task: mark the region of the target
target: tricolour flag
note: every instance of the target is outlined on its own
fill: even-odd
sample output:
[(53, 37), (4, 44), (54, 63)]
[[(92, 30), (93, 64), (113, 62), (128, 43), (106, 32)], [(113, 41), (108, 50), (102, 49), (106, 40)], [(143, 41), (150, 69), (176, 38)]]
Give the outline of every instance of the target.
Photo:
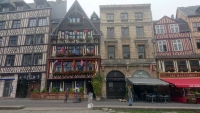
[(68, 62), (64, 62), (63, 64), (64, 66), (68, 65)]
[(59, 65), (61, 63), (57, 60), (52, 64), (55, 66)]
[(84, 63), (83, 60), (81, 60), (80, 64), (82, 67)]
[(64, 53), (64, 47), (61, 47), (60, 52), (60, 53)]
[(76, 64), (75, 60), (73, 60), (72, 65), (74, 68)]
[(87, 53), (90, 53), (89, 49), (87, 47)]

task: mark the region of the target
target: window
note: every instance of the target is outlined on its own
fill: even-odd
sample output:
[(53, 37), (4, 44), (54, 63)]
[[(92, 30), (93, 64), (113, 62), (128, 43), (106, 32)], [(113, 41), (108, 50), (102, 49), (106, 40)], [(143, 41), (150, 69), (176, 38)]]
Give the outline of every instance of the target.
[(114, 37), (114, 28), (107, 28), (107, 37)]
[(200, 31), (200, 22), (199, 23), (195, 23), (191, 24), (193, 25), (193, 31)]
[(174, 71), (171, 69), (174, 69), (174, 66), (173, 61), (164, 61), (165, 69), (166, 72), (170, 71)]
[(76, 70), (80, 71), (84, 71), (84, 65), (81, 66), (80, 64), (80, 60), (79, 62), (76, 62)]
[(114, 14), (112, 13), (108, 13), (110, 14), (107, 14), (106, 18), (107, 16), (107, 20), (114, 20)]
[(30, 19), (29, 22), (29, 27), (33, 27), (36, 26), (36, 19)]
[(68, 46), (69, 53), (74, 53), (74, 50), (75, 46)]
[(174, 51), (182, 51), (183, 50), (182, 45), (181, 39), (177, 39), (179, 40), (173, 40)]
[(178, 24), (170, 24), (170, 27), (171, 33), (178, 33), (179, 32), (179, 28)]
[(0, 37), (0, 47), (2, 43), (2, 37)]
[(69, 36), (67, 37), (75, 39), (75, 33), (73, 32), (69, 32)]
[(156, 34), (164, 34), (165, 33), (164, 28), (164, 26), (162, 25), (157, 25), (155, 26), (156, 32)]
[(89, 71), (93, 70), (93, 66), (90, 61), (89, 63), (88, 61), (88, 69)]
[(191, 70), (192, 72), (200, 70), (199, 69), (199, 61), (197, 60), (190, 60), (190, 64)]
[(59, 63), (59, 64), (55, 66), (55, 71), (57, 72), (61, 72), (62, 70), (61, 66), (62, 68), (61, 63)]
[(161, 40), (159, 41), (158, 42), (159, 52), (166, 52), (167, 51), (167, 47), (166, 40)]
[[(61, 48), (66, 48), (63, 46), (57, 46), (56, 54), (57, 53), (61, 53), (61, 51), (62, 53)], [(63, 52), (64, 54), (64, 51)]]
[(143, 28), (144, 27), (136, 27), (136, 35), (139, 36), (143, 36), (144, 33)]
[(6, 60), (6, 66), (14, 66), (15, 56), (16, 55), (7, 55)]
[(31, 35), (30, 35), (26, 36), (25, 46), (26, 45), (32, 45), (33, 43), (33, 37), (35, 36)]
[(36, 39), (35, 37), (36, 41), (35, 39), (36, 43), (37, 44), (44, 44), (44, 35), (36, 35)]
[(138, 58), (145, 58), (145, 46), (143, 45), (138, 45)]
[(20, 20), (14, 20), (13, 23), (13, 27), (11, 28), (20, 28), (20, 22), (21, 24)]
[(68, 18), (69, 22), (72, 23), (80, 23), (81, 21), (81, 19), (79, 18)]
[(73, 62), (64, 62), (63, 64), (65, 73), (67, 71), (73, 70), (72, 63)]
[(42, 63), (42, 53), (38, 54), (34, 54), (34, 65), (41, 65)]
[(197, 39), (196, 41), (197, 49), (200, 49), (200, 39)]
[(135, 15), (135, 20), (138, 21), (142, 21), (143, 19), (143, 13), (141, 12), (136, 12)]
[(87, 46), (87, 51), (90, 53), (94, 53), (94, 46)]
[(52, 88), (55, 87), (58, 93), (60, 90), (60, 81), (55, 81), (53, 82), (52, 83)]
[(40, 3), (36, 5), (36, 8), (44, 8), (44, 3)]
[(9, 7), (3, 7), (2, 11), (4, 12), (8, 12), (9, 11)]
[(126, 59), (130, 59), (130, 47), (128, 46), (122, 46), (123, 54), (123, 58)]
[(10, 37), (9, 42), (9, 46), (17, 46), (17, 41), (18, 37), (16, 36), (12, 36), (14, 37)]
[(17, 6), (17, 9), (18, 11), (23, 10), (23, 6)]
[(128, 14), (126, 13), (121, 13), (121, 20), (128, 20)]
[(83, 38), (83, 32), (77, 32), (77, 39), (82, 38)]
[(25, 66), (30, 66), (32, 63), (31, 64), (32, 56), (31, 54), (26, 54), (24, 55), (23, 56), (23, 60), (22, 65)]
[(186, 61), (177, 61), (178, 65), (178, 68), (179, 72), (183, 71), (187, 71), (184, 69), (187, 69)]
[(92, 20), (97, 20), (97, 18), (95, 17), (93, 17)]
[(0, 22), (0, 30), (5, 29), (5, 22)]
[(76, 46), (76, 51), (80, 54), (84, 53), (83, 52), (83, 47), (81, 46)]
[(91, 38), (91, 32), (87, 32), (86, 34), (86, 38)]
[(115, 59), (115, 47), (113, 46), (109, 46), (108, 49), (108, 59)]
[(38, 21), (38, 26), (46, 26), (46, 18), (40, 18)]
[(129, 36), (129, 28), (127, 27), (123, 27), (121, 28), (122, 32), (122, 36)]

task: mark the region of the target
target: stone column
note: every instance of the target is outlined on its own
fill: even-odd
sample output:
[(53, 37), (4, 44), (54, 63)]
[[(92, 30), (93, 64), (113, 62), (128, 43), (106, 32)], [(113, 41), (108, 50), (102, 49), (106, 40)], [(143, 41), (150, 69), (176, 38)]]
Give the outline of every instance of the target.
[[(3, 97), (4, 83), (4, 80), (0, 80), (0, 97)], [(0, 77), (1, 79), (1, 74)]]
[(16, 93), (17, 85), (18, 78), (18, 74), (14, 74), (14, 79), (16, 79), (12, 81), (13, 90), (12, 91), (10, 96), (14, 98), (16, 97)]
[(46, 89), (46, 73), (42, 73), (41, 78), (41, 84), (40, 91), (42, 91), (45, 87)]

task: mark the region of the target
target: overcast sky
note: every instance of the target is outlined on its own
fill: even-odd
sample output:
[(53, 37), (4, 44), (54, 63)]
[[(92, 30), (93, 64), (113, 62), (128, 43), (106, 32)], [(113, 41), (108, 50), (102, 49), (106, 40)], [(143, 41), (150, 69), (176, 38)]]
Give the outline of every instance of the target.
[[(153, 16), (153, 20), (158, 20), (164, 16), (165, 15), (170, 17), (172, 14), (176, 15), (176, 11), (177, 7), (184, 7), (189, 6), (200, 5), (200, 0), (78, 0), (80, 4), (83, 8), (88, 16), (90, 17), (91, 15), (94, 11), (99, 15), (99, 5), (106, 5), (129, 4), (151, 4), (151, 8)], [(67, 10), (69, 9), (75, 0), (67, 0)], [(24, 0), (28, 3), (34, 2), (33, 1), (33, 0)], [(50, 1), (56, 1), (54, 0), (47, 0)]]

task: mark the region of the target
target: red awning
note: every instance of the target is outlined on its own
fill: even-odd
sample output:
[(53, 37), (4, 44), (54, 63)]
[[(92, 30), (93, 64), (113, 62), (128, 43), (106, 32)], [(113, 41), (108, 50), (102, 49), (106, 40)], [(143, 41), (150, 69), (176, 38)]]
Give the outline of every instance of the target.
[(176, 85), (176, 87), (183, 88), (196, 87), (200, 87), (200, 78), (161, 78), (162, 80), (172, 84)]

